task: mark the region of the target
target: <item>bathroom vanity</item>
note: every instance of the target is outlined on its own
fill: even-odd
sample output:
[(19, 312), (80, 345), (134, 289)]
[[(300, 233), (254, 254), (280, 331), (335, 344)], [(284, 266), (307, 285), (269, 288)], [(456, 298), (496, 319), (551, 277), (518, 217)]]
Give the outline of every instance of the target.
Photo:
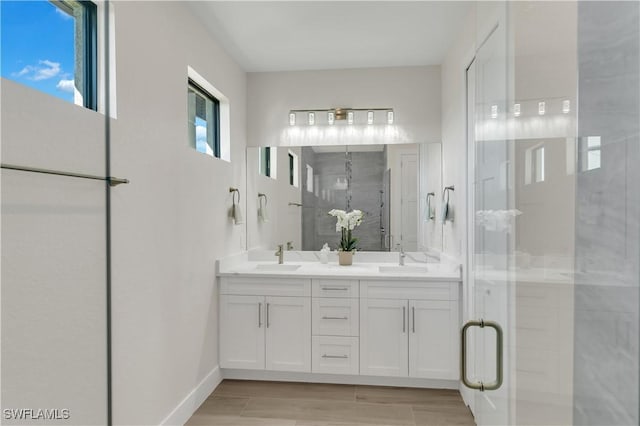
[(328, 264), (322, 264), (309, 252), (287, 252), (284, 264), (279, 265), (271, 252), (264, 252), (262, 256), (249, 253), (218, 261), (219, 293), (219, 355), (223, 376), (230, 378), (279, 380), (457, 388), (459, 378), (460, 270), (457, 265), (410, 263), (399, 267), (396, 253), (359, 253), (353, 266), (339, 266), (332, 256)]

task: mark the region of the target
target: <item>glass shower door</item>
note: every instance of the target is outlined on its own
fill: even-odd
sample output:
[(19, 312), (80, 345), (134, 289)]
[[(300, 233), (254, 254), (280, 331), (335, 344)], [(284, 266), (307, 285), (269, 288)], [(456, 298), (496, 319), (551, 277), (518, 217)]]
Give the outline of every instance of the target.
[[(640, 60), (640, 5), (636, 2), (511, 2), (494, 5), (498, 24), (486, 40), (481, 37), (475, 59), (469, 70), (469, 154), (472, 167), (471, 184), (469, 272), (474, 316), (501, 323), (504, 334), (504, 383), (498, 390), (475, 392), (474, 413), (478, 424), (608, 424), (623, 425), (638, 424), (640, 269)], [(492, 333), (475, 327), (468, 338), (472, 361), (466, 364), (473, 383), (493, 379), (496, 351)], [(478, 7), (478, 29), (492, 20), (484, 5)]]

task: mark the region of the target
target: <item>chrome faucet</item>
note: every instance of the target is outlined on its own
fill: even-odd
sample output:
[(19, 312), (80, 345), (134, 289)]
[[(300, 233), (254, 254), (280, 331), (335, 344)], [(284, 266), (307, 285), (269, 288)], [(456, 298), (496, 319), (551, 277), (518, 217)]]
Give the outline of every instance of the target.
[(286, 250), (289, 251), (293, 250), (294, 246), (293, 245), (293, 241), (288, 241), (286, 244)]
[(283, 257), (284, 253), (283, 246), (281, 243), (279, 246), (278, 244), (278, 249), (275, 254), (278, 258), (278, 264), (283, 264)]
[(401, 244), (397, 244), (398, 249), (399, 253), (399, 266), (404, 266), (405, 264), (405, 259), (406, 255)]

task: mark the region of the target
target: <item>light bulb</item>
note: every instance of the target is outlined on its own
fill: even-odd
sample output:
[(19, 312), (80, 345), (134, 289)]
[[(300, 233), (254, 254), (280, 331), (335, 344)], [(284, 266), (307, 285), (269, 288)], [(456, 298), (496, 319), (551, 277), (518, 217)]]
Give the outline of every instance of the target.
[(387, 123), (391, 125), (394, 121), (394, 114), (393, 110), (389, 110), (388, 112), (387, 110)]
[(372, 111), (368, 111), (367, 116), (367, 123), (370, 125), (372, 125), (374, 121), (374, 112)]
[(546, 111), (546, 103), (543, 101), (542, 101), (538, 103), (538, 114), (540, 115), (544, 115)]
[(564, 114), (568, 114), (570, 111), (570, 100), (563, 100), (562, 103), (562, 111)]
[(290, 112), (289, 117), (289, 124), (290, 126), (294, 126), (296, 123), (296, 114), (294, 112)]
[(514, 109), (513, 109), (515, 118), (516, 117), (519, 117), (521, 114), (521, 105), (519, 103), (515, 103), (517, 104), (514, 104)]
[(329, 125), (333, 125), (335, 121), (335, 114), (333, 111), (329, 111), (327, 114), (327, 120)]
[(315, 113), (313, 112), (309, 112), (308, 115), (308, 124), (311, 125), (315, 125)]
[(354, 115), (353, 111), (348, 111), (347, 114), (347, 121), (349, 125), (352, 125), (354, 122)]

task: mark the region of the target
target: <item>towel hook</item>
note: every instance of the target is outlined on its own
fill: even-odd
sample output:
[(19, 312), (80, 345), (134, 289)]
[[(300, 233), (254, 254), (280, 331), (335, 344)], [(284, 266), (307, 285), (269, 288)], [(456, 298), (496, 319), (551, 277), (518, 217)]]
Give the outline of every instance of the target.
[(266, 194), (262, 193), (258, 193), (258, 197), (260, 201), (260, 205), (262, 202), (261, 198), (264, 198), (264, 202), (265, 202), (264, 206), (266, 207), (268, 203), (268, 199)]
[(238, 205), (240, 201), (240, 194), (239, 189), (232, 187), (230, 187), (229, 190), (230, 193), (233, 193), (233, 198), (232, 200), (233, 204), (236, 204), (235, 197), (237, 192), (238, 200)]

